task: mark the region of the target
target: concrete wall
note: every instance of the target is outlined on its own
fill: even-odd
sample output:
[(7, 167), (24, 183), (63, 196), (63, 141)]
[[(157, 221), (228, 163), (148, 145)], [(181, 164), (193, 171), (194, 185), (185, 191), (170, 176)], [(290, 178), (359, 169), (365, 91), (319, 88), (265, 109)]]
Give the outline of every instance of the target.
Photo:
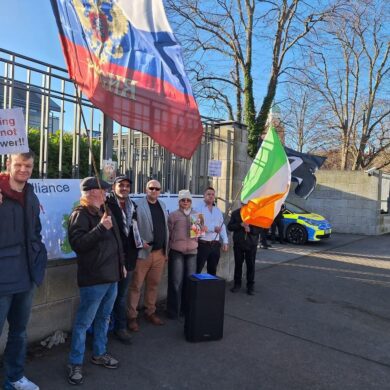
[[(41, 340), (57, 330), (69, 331), (71, 329), (77, 305), (79, 301), (78, 290), (76, 279), (76, 274), (77, 268), (74, 260), (58, 261), (54, 260), (49, 262), (45, 278), (43, 283), (36, 291), (33, 304), (33, 308), (28, 328), (28, 333), (29, 341), (34, 341)], [(5, 345), (8, 330), (5, 326), (0, 339), (0, 347), (2, 352)]]
[(321, 170), (316, 172), (317, 184), (316, 188), (307, 200), (297, 197), (294, 193), (295, 184), (291, 189), (288, 200), (310, 211), (313, 211), (324, 216), (331, 222), (334, 232), (373, 235), (390, 232), (389, 219), (389, 215), (379, 213), (381, 209), (382, 183), (381, 175), (374, 175), (370, 176), (364, 172), (360, 171), (343, 171)]
[[(79, 291), (77, 285), (76, 278), (77, 268), (75, 260), (67, 260), (66, 262), (53, 260), (49, 263), (43, 284), (36, 291), (30, 321), (28, 327), (28, 336), (29, 342), (41, 341), (58, 330), (67, 331), (70, 335), (79, 301)], [(232, 248), (230, 248), (228, 253), (222, 255), (218, 270), (218, 275), (228, 280), (232, 280), (234, 270), (234, 266)], [(166, 266), (159, 289), (159, 299), (160, 301), (166, 298), (167, 286), (167, 268)], [(0, 356), (5, 347), (8, 330), (8, 326), (6, 323), (0, 338)]]

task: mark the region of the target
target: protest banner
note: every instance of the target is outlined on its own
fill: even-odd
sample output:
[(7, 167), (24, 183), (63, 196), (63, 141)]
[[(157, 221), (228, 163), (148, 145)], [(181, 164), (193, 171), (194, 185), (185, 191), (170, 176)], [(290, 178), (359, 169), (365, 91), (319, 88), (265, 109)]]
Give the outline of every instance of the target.
[(26, 134), (25, 123), (23, 112), (21, 108), (14, 108), (12, 109), (0, 109), (0, 155), (19, 153), (24, 153), (29, 151), (28, 143), (28, 139)]
[[(77, 257), (69, 245), (67, 229), (69, 217), (74, 207), (79, 204), (80, 192), (80, 179), (30, 179), (29, 182), (33, 185), (34, 191), (39, 200), (41, 212), (40, 217), (42, 225), (42, 237), (48, 252), (48, 256), (49, 260), (56, 259), (68, 259)], [(178, 194), (161, 194), (160, 198), (166, 205), (168, 213), (178, 209)], [(196, 207), (199, 203), (203, 202), (203, 195), (192, 195), (193, 201), (192, 207)], [(135, 201), (144, 197), (146, 194), (135, 194), (130, 197)]]

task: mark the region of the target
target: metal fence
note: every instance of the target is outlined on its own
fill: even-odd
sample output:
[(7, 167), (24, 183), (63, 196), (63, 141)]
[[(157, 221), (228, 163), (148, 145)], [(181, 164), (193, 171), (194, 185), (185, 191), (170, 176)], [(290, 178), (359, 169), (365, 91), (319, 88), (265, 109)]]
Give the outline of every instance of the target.
[[(207, 175), (208, 161), (212, 158), (213, 142), (220, 142), (218, 123), (212, 120), (204, 120), (204, 134), (200, 145), (190, 161), (170, 153), (164, 148), (155, 143), (151, 138), (137, 131), (123, 127), (113, 121), (111, 131), (106, 132), (107, 124), (111, 121), (106, 117), (83, 96), (78, 99), (78, 92), (72, 80), (68, 76), (66, 69), (31, 58), (0, 48), (0, 61), (3, 65), (4, 72), (0, 79), (0, 108), (22, 107), (24, 113), (26, 127), (30, 135), (36, 128), (39, 133), (39, 146), (35, 147), (38, 155), (38, 168), (35, 176), (41, 178), (80, 178), (80, 166), (87, 164), (87, 175), (93, 174), (91, 150), (81, 154), (80, 145), (84, 142), (98, 143), (99, 156), (94, 156), (99, 170), (103, 168), (103, 160), (112, 157), (118, 164), (117, 174), (128, 174), (133, 179), (133, 189), (135, 193), (143, 192), (147, 181), (152, 178), (159, 180), (166, 192), (177, 192), (181, 189), (188, 188), (194, 193), (201, 193), (204, 187), (208, 184), (210, 179)], [(64, 142), (65, 136), (71, 136), (71, 152), (66, 153)], [(4, 169), (6, 156), (1, 156), (0, 168)], [(50, 141), (56, 135), (58, 142), (54, 144)], [(64, 169), (64, 165), (71, 166), (70, 173)], [(91, 136), (87, 138), (87, 130)]]

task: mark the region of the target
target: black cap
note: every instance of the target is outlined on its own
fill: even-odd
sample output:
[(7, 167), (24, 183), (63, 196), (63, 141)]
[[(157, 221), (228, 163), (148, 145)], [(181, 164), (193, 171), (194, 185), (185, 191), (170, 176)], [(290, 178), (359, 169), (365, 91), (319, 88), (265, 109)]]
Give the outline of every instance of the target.
[(132, 183), (131, 179), (127, 176), (123, 175), (119, 176), (117, 176), (114, 181), (114, 184), (119, 183), (123, 181), (128, 181), (131, 185)]
[[(80, 186), (80, 190), (83, 191), (88, 191), (94, 189), (99, 189), (98, 181), (96, 177), (86, 177), (81, 181)], [(111, 184), (105, 181), (100, 179), (99, 181), (102, 189), (106, 190), (111, 188)]]

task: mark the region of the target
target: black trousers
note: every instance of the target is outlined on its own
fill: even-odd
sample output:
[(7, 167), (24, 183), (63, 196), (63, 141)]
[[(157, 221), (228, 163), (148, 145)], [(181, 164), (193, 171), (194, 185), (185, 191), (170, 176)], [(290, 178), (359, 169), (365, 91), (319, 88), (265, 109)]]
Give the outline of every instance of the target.
[(264, 228), (261, 228), (260, 231), (260, 241), (261, 245), (267, 246), (268, 245), (267, 242), (267, 235), (268, 229)]
[(239, 246), (234, 246), (233, 250), (234, 252), (235, 269), (234, 270), (234, 286), (241, 286), (242, 276), (242, 267), (245, 260), (246, 266), (246, 270), (247, 288), (251, 288), (254, 284), (255, 268), (255, 261), (257, 249), (257, 246), (253, 246), (249, 249), (244, 249)]
[(276, 227), (278, 230), (279, 242), (282, 243), (284, 242), (284, 236), (283, 238), (284, 232), (284, 225), (282, 220), (280, 219), (275, 219), (271, 227), (271, 240), (274, 241), (275, 241), (276, 237)]
[(197, 273), (201, 273), (207, 261), (207, 273), (212, 275), (216, 275), (217, 268), (219, 261), (221, 244), (215, 241), (209, 242), (203, 242), (199, 240), (198, 246), (197, 261)]

